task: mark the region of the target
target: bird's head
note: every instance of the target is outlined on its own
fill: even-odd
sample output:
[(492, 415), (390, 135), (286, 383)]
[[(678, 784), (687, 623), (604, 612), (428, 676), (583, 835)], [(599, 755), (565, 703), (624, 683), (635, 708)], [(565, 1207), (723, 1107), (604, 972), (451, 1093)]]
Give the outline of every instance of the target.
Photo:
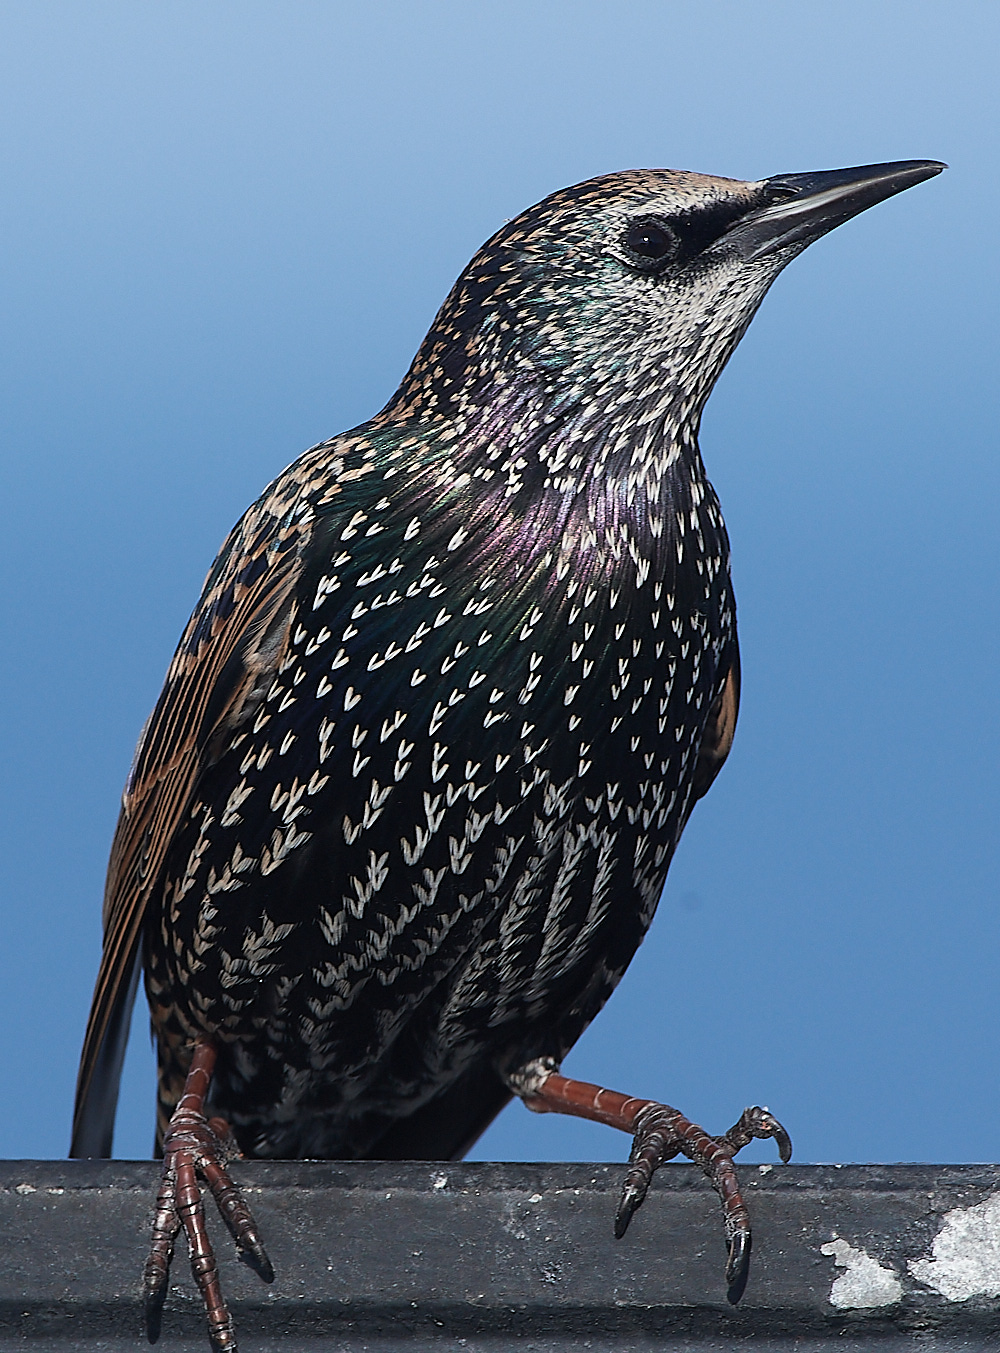
[(387, 415), (440, 415), (467, 425), (484, 420), (496, 429), (498, 412), (506, 410), (524, 428), (625, 414), (632, 423), (696, 425), (704, 401), (767, 290), (781, 269), (810, 243), (864, 209), (941, 171), (942, 163), (907, 161), (842, 170), (788, 175), (747, 182), (670, 170), (629, 171), (606, 175), (554, 193), (503, 226), (475, 255), (448, 296)]

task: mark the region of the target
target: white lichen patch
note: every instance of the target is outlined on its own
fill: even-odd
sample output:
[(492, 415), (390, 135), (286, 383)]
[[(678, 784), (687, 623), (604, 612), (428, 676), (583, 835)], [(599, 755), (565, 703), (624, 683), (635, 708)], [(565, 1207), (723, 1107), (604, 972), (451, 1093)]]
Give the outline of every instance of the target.
[(846, 1270), (833, 1283), (829, 1299), (831, 1304), (838, 1309), (871, 1309), (895, 1304), (902, 1298), (902, 1283), (894, 1270), (884, 1266), (862, 1249), (856, 1249), (840, 1237), (821, 1246), (821, 1253), (832, 1257), (836, 1265)]
[(962, 1302), (976, 1296), (1000, 1297), (1000, 1193), (996, 1193), (982, 1203), (966, 1208), (955, 1208), (946, 1214), (941, 1228), (932, 1245), (932, 1258), (909, 1261), (908, 1267), (912, 1276), (953, 1302)]

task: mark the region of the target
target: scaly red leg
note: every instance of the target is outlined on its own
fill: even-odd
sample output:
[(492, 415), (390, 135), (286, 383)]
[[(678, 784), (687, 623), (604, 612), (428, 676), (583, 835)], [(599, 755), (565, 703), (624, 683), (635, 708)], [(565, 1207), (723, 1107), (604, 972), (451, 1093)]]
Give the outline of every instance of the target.
[(532, 1111), (564, 1113), (597, 1121), (633, 1134), (633, 1146), (615, 1222), (615, 1235), (622, 1238), (636, 1209), (644, 1201), (653, 1173), (663, 1163), (681, 1154), (700, 1166), (722, 1199), (728, 1258), (726, 1273), (729, 1300), (735, 1305), (743, 1294), (749, 1272), (751, 1233), (748, 1215), (731, 1158), (754, 1138), (775, 1138), (782, 1161), (787, 1163), (793, 1153), (789, 1135), (767, 1108), (746, 1108), (738, 1122), (723, 1135), (714, 1138), (675, 1109), (655, 1101), (629, 1097), (588, 1083), (563, 1077), (550, 1062), (540, 1060), (507, 1075), (508, 1083)]
[(273, 1282), (274, 1272), (258, 1235), (256, 1223), (224, 1165), (239, 1154), (227, 1124), (220, 1118), (205, 1119), (204, 1106), (216, 1060), (216, 1049), (209, 1039), (197, 1041), (183, 1092), (171, 1119), (164, 1141), (164, 1168), (157, 1199), (151, 1246), (143, 1280), (148, 1341), (157, 1342), (176, 1236), (183, 1226), (188, 1243), (192, 1272), (204, 1301), (212, 1346), (222, 1353), (236, 1353), (237, 1346), (233, 1322), (221, 1292), (216, 1260), (208, 1237), (199, 1178), (207, 1184), (241, 1254), (265, 1282)]

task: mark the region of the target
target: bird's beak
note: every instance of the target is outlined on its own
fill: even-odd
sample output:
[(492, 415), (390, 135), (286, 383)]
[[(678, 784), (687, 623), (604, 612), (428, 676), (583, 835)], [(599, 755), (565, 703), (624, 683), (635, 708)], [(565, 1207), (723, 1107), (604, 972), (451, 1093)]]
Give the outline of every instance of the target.
[(769, 205), (742, 218), (723, 237), (724, 242), (748, 262), (792, 245), (803, 247), (862, 211), (901, 191), (938, 174), (947, 167), (944, 163), (926, 160), (912, 160), (837, 170), (775, 176), (762, 182), (761, 189)]

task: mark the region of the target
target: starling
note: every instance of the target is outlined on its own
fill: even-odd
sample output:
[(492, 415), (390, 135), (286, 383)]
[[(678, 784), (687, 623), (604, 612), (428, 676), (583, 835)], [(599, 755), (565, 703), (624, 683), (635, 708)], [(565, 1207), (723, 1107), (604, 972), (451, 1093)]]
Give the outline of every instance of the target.
[(104, 911), (104, 950), (82, 1057), (71, 1155), (109, 1155), (126, 1030), (141, 968), (158, 1052), (158, 1147), (166, 1157), (145, 1284), (149, 1333), (156, 1337), (175, 1237), (183, 1226), (216, 1348), (236, 1348), (203, 1218), (202, 1184), (213, 1193), (241, 1251), (267, 1280), (272, 1274), (253, 1219), (225, 1169), (229, 1158), (459, 1158), (514, 1093), (536, 1110), (573, 1113), (627, 1130), (635, 1139), (615, 1229), (622, 1235), (658, 1164), (681, 1153), (700, 1164), (723, 1199), (731, 1299), (745, 1285), (751, 1236), (731, 1157), (753, 1137), (774, 1137), (785, 1160), (791, 1143), (767, 1109), (749, 1108), (730, 1132), (714, 1138), (674, 1109), (561, 1077), (559, 1063), (609, 997), (650, 925), (682, 827), (729, 753), (739, 702), (739, 658), (726, 529), (696, 441), (704, 401), (774, 278), (807, 244), (864, 209), (941, 171), (939, 162), (911, 161), (745, 182), (665, 170), (612, 173), (555, 193), (503, 226), (472, 259), (445, 301), (397, 393), (371, 421), (308, 450), (271, 484), (235, 527), (214, 562), (136, 753), (111, 854)]

